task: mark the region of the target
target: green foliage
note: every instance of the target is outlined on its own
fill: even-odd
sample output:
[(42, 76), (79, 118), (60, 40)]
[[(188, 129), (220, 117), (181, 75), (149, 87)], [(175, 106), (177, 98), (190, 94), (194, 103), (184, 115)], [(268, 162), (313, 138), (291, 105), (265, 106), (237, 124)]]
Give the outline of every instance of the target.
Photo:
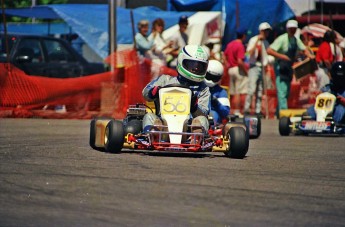
[[(30, 0), (11, 0), (7, 1), (4, 1), (5, 8), (16, 8), (31, 7), (32, 5), (32, 1)], [(36, 5), (40, 5), (57, 4), (64, 4), (68, 2), (68, 0), (36, 0)], [(29, 22), (33, 19), (30, 18), (14, 17), (7, 17), (7, 22)], [(35, 20), (38, 21), (42, 21), (40, 20)]]
[[(12, 0), (8, 1), (5, 1), (5, 8), (14, 8), (29, 7), (32, 5), (32, 1), (30, 0)], [(36, 0), (36, 5), (56, 4), (63, 4), (68, 2), (68, 0)]]

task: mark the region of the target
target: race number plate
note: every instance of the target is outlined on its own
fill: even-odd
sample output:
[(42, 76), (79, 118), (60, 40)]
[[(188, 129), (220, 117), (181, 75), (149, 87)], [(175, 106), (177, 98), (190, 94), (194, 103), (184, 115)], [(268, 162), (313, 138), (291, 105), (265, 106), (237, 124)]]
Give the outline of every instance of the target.
[(333, 95), (329, 93), (324, 93), (322, 94), (318, 95), (315, 103), (315, 110), (318, 111), (322, 111), (320, 110), (327, 111), (332, 111), (333, 107), (335, 103), (336, 97)]
[(331, 125), (331, 122), (325, 122), (309, 121), (303, 121), (302, 124), (302, 128), (305, 130), (316, 130), (314, 131), (321, 130), (329, 130)]
[(161, 108), (161, 113), (164, 115), (170, 115), (168, 114), (177, 115), (188, 115), (190, 112), (190, 97), (188, 94), (181, 92), (171, 92), (167, 93), (164, 93), (162, 98), (163, 100), (163, 105)]

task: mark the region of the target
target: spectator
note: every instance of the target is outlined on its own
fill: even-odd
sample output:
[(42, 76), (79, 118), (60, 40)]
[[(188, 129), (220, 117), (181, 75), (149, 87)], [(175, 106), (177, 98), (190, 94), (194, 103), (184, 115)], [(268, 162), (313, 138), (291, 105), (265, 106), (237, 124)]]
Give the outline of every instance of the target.
[(248, 73), (248, 93), (246, 97), (244, 109), (244, 114), (250, 114), (250, 109), (254, 92), (256, 92), (255, 113), (259, 115), (263, 115), (261, 112), (261, 105), (263, 90), (263, 72), (264, 68), (268, 63), (268, 58), (266, 50), (269, 46), (267, 39), (269, 34), (272, 29), (269, 23), (264, 22), (259, 25), (259, 34), (255, 36), (250, 39), (247, 48), (247, 52), (249, 55), (249, 61), (250, 67)]
[[(337, 97), (336, 103), (334, 107), (333, 114), (333, 118), (336, 123), (341, 124), (345, 124), (345, 62), (337, 62), (332, 65), (331, 70), (331, 83), (322, 88), (322, 92), (328, 92), (333, 94)], [(316, 114), (314, 108), (314, 106), (311, 106), (311, 107), (307, 109), (307, 113), (314, 119), (316, 119)]]
[(160, 18), (153, 20), (152, 27), (152, 31), (149, 37), (148, 36), (149, 41), (153, 40), (153, 47), (151, 51), (151, 55), (152, 63), (151, 71), (153, 76), (153, 78), (155, 78), (160, 75), (160, 69), (162, 66), (166, 66), (166, 58), (168, 53), (169, 55), (172, 50), (171, 45), (172, 47), (172, 41), (168, 42), (164, 39), (162, 35), (164, 28), (164, 20)]
[[(201, 126), (207, 131), (209, 128), (209, 123), (207, 117), (210, 110), (210, 92), (204, 81), (207, 69), (208, 61), (208, 56), (206, 51), (203, 47), (196, 45), (187, 45), (181, 51), (178, 56), (178, 64), (177, 66), (178, 76), (176, 77), (168, 75), (162, 75), (156, 79), (147, 84), (142, 93), (144, 97), (147, 101), (152, 101), (159, 102), (159, 89), (167, 85), (175, 84), (179, 84), (187, 86), (192, 90), (192, 98), (190, 107), (190, 111), (192, 120), (192, 125)], [(159, 115), (155, 115), (154, 113), (148, 113), (144, 116), (143, 123), (143, 128), (145, 132), (151, 130), (153, 125), (162, 125), (163, 123)], [(198, 128), (195, 132), (202, 132)]]
[(330, 83), (329, 74), (332, 64), (335, 60), (334, 56), (331, 49), (331, 42), (335, 42), (335, 33), (332, 31), (326, 31), (323, 37), (323, 40), (319, 47), (318, 51), (316, 55), (316, 60), (318, 64), (318, 70), (314, 71), (317, 77), (318, 87), (320, 89), (324, 87), (325, 85)]
[(153, 40), (149, 40), (148, 38), (149, 22), (148, 20), (140, 20), (137, 26), (138, 30), (138, 32), (135, 36), (136, 46), (137, 51), (139, 56), (144, 57), (150, 58), (150, 54), (147, 52), (150, 51), (153, 45)]
[(181, 16), (179, 19), (179, 32), (175, 33), (172, 37), (171, 40), (173, 44), (172, 45), (173, 50), (170, 54), (170, 58), (168, 61), (168, 66), (172, 68), (176, 68), (177, 64), (177, 57), (182, 47), (186, 46), (188, 43), (188, 36), (186, 32), (187, 31), (188, 23), (188, 17), (186, 16)]
[[(314, 46), (314, 42), (311, 37), (311, 35), (307, 34), (303, 35), (302, 33), (300, 36), (300, 38), (301, 40), (305, 46), (307, 50), (310, 54), (314, 55), (314, 51), (312, 50), (312, 46)], [(301, 61), (305, 59), (305, 56), (303, 52), (301, 53), (300, 51), (300, 55), (297, 57), (299, 61), (299, 57)]]
[(226, 90), (220, 86), (220, 83), (224, 72), (224, 68), (223, 66), (219, 61), (215, 60), (210, 60), (209, 63), (206, 75), (205, 80), (206, 85), (208, 86), (211, 94), (211, 110), (210, 114), (213, 118), (216, 123), (222, 123), (222, 120), (227, 118), (226, 117), (230, 114), (230, 102), (228, 98), (228, 94)]
[[(340, 43), (337, 38), (335, 38), (335, 42), (332, 42), (330, 43), (331, 49), (333, 56), (335, 56), (335, 61), (343, 61), (343, 54), (341, 49), (339, 45), (340, 45)], [(334, 47), (335, 45), (335, 49)]]
[(243, 106), (241, 106), (245, 101), (246, 96), (248, 88), (248, 76), (247, 78), (248, 70), (244, 62), (245, 58), (245, 51), (244, 42), (246, 38), (246, 29), (237, 29), (237, 39), (232, 41), (229, 44), (228, 43), (224, 52), (224, 58), (228, 68), (228, 73), (230, 77), (230, 86), (229, 84), (230, 92), (230, 101), (233, 108), (235, 114), (240, 114), (240, 111), (243, 110)]
[(287, 32), (277, 37), (267, 50), (267, 53), (273, 56), (277, 59), (275, 63), (276, 86), (277, 90), (278, 101), (277, 112), (278, 118), (280, 110), (288, 108), (287, 102), (289, 95), (293, 72), (292, 66), (295, 60), (298, 51), (303, 51), (306, 56), (310, 58), (314, 58), (314, 55), (310, 54), (300, 39), (295, 37), (295, 34), (298, 27), (298, 22), (295, 20), (289, 20), (286, 25)]

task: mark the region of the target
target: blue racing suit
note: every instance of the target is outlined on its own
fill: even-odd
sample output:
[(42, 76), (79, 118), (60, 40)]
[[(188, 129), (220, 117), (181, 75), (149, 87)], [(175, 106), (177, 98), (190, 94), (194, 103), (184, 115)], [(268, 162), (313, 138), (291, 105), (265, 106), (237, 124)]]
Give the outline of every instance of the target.
[(227, 117), (229, 115), (230, 111), (230, 102), (226, 90), (221, 87), (221, 86), (217, 84), (213, 87), (209, 87), (211, 95), (211, 114), (213, 118), (216, 123), (221, 123), (223, 119)]
[[(333, 118), (336, 123), (345, 123), (345, 106), (337, 101), (334, 108), (333, 114)], [(335, 89), (333, 84), (328, 84), (321, 89), (322, 92), (327, 92), (331, 93), (337, 97), (339, 96), (344, 97), (345, 97), (345, 89), (342, 89), (338, 91)], [(314, 109), (314, 106), (312, 106), (307, 109), (308, 116), (309, 115), (314, 119), (316, 119), (316, 113)]]

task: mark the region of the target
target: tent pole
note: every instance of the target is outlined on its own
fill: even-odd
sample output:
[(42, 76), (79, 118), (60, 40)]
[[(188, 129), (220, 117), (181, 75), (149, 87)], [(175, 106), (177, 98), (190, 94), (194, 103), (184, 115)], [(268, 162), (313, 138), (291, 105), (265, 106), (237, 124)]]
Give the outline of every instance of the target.
[(117, 48), (116, 43), (116, 5), (114, 0), (109, 0), (108, 3), (109, 13), (108, 17), (109, 17), (108, 29), (109, 39), (109, 51), (108, 53), (111, 57), (111, 69), (112, 73), (114, 71), (115, 63), (115, 52)]
[(132, 33), (133, 39), (134, 49), (136, 49), (136, 43), (135, 36), (134, 19), (133, 12), (134, 11), (130, 10), (131, 23), (132, 29)]

